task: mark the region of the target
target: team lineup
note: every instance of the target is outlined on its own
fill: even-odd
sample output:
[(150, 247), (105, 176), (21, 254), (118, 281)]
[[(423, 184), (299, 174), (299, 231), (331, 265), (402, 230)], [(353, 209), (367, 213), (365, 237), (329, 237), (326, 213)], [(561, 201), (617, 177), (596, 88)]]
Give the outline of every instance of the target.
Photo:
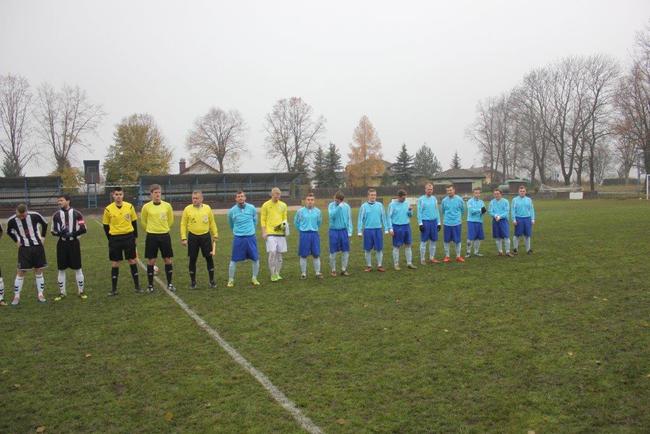
[[(427, 183), (424, 194), (417, 199), (415, 210), (407, 198), (406, 190), (400, 189), (387, 207), (377, 200), (376, 190), (369, 188), (367, 200), (360, 207), (357, 220), (357, 235), (362, 239), (365, 261), (364, 272), (386, 272), (383, 264), (384, 234), (390, 234), (392, 241), (392, 259), (394, 270), (400, 271), (400, 255), (403, 248), (407, 268), (416, 269), (413, 259), (411, 221), (415, 215), (420, 233), (420, 264), (450, 263), (452, 246), (456, 261), (461, 263), (471, 256), (481, 257), (480, 244), (484, 239), (483, 216), (487, 213), (491, 217), (492, 233), (499, 256), (511, 257), (519, 253), (519, 239), (524, 238), (526, 253), (532, 254), (531, 239), (535, 216), (533, 202), (522, 184), (510, 204), (499, 189), (495, 189), (487, 208), (481, 197), (481, 188), (475, 188), (467, 203), (456, 193), (453, 185), (446, 186), (446, 196), (438, 203), (432, 184)], [(150, 186), (150, 200), (141, 208), (139, 220), (134, 205), (125, 201), (122, 188), (114, 187), (112, 193), (113, 202), (105, 208), (101, 222), (108, 242), (108, 254), (111, 265), (111, 296), (117, 296), (120, 265), (124, 259), (128, 262), (135, 291), (142, 292), (138, 270), (139, 259), (136, 244), (139, 225), (145, 232), (145, 253), (147, 277), (147, 292), (153, 292), (157, 257), (162, 257), (168, 291), (176, 291), (173, 281), (173, 251), (170, 231), (174, 221), (173, 207), (161, 198), (161, 185)], [(7, 222), (7, 235), (18, 245), (18, 260), (12, 305), (19, 305), (26, 272), (34, 270), (38, 302), (46, 302), (43, 271), (47, 264), (44, 246), (48, 223), (42, 215), (20, 204)], [(197, 262), (200, 253), (205, 260), (210, 288), (216, 288), (214, 257), (217, 249), (218, 230), (211, 207), (204, 203), (202, 191), (193, 191), (191, 204), (183, 209), (180, 225), (180, 241), (188, 249), (190, 289), (197, 288)], [(52, 217), (51, 235), (57, 237), (58, 301), (66, 297), (66, 269), (74, 270), (79, 298), (87, 299), (79, 237), (88, 231), (83, 215), (71, 206), (70, 197), (64, 194), (57, 198), (59, 208)], [(240, 191), (235, 194), (235, 205), (227, 211), (227, 219), (233, 238), (228, 274), (227, 287), (234, 287), (237, 263), (250, 260), (252, 267), (251, 284), (259, 286), (260, 261), (257, 240), (258, 213), (255, 206), (246, 202), (245, 192)], [(291, 233), (287, 205), (282, 201), (280, 188), (272, 188), (270, 199), (262, 205), (259, 220), (268, 258), (270, 282), (282, 281), (283, 254), (287, 252), (287, 237)], [(354, 234), (351, 208), (340, 190), (327, 206), (330, 276), (349, 276), (350, 240)], [(319, 279), (324, 278), (321, 268), (320, 230), (323, 223), (322, 213), (315, 205), (315, 196), (310, 192), (305, 198), (304, 205), (294, 214), (293, 225), (298, 232), (298, 253), (301, 279), (307, 279), (308, 258), (312, 258), (314, 276)], [(436, 245), (442, 229), (444, 256), (442, 260), (436, 259)], [(467, 222), (466, 255), (462, 255), (462, 229), (463, 217)], [(0, 306), (5, 306), (4, 282), (0, 271)], [(515, 226), (511, 250), (510, 221)], [(339, 253), (342, 259), (337, 269)], [(0, 224), (0, 238), (4, 230)], [(373, 269), (373, 252), (376, 265)]]

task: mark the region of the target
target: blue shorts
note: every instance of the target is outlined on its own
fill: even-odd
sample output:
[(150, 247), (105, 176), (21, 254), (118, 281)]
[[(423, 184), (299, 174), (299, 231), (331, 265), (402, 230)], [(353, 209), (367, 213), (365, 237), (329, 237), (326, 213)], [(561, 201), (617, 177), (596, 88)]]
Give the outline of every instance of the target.
[(492, 235), (494, 239), (505, 239), (509, 238), (509, 221), (504, 218), (499, 220), (498, 223), (493, 217), (492, 222)]
[(432, 241), (438, 241), (438, 229), (437, 231), (438, 219), (433, 220), (422, 220), (422, 224), (424, 227), (424, 231), (420, 233), (421, 242)]
[(315, 258), (320, 257), (320, 239), (318, 231), (300, 231), (298, 255), (303, 258), (305, 258), (311, 255)]
[(532, 235), (532, 222), (530, 217), (516, 217), (517, 225), (515, 225), (515, 236), (520, 237), (520, 236), (531, 237)]
[(444, 225), (444, 243), (448, 243), (452, 241), (456, 243), (461, 243), (461, 231), (462, 225), (450, 226)]
[(484, 231), (482, 222), (477, 222), (467, 221), (468, 235), (468, 240), (472, 241), (477, 240), (484, 240)]
[(363, 238), (364, 250), (367, 251), (373, 250), (379, 251), (383, 250), (383, 233), (381, 228), (376, 228), (374, 229), (364, 229), (363, 234)]
[(349, 252), (350, 250), (349, 236), (348, 235), (347, 229), (329, 229), (329, 249), (330, 253), (333, 253), (341, 251), (344, 252)]
[(393, 247), (399, 247), (403, 245), (412, 245), (412, 237), (411, 228), (409, 224), (398, 225), (394, 224), (393, 227), (393, 232), (392, 243)]
[(235, 236), (233, 240), (232, 249), (231, 261), (237, 262), (242, 261), (249, 259), (256, 262), (259, 258), (256, 238), (254, 234), (249, 236)]

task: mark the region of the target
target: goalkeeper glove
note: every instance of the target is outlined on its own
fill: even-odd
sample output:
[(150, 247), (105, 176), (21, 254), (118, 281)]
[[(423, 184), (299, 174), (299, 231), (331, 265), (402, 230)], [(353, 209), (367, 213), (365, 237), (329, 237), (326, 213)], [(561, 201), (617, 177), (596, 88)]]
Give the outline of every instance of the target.
[(484, 207), (481, 208), (481, 213), (482, 215), (486, 213), (487, 211), (488, 210)]
[(425, 232), (425, 226), (423, 225), (419, 225), (419, 228), (420, 232), (423, 232), (421, 233)]

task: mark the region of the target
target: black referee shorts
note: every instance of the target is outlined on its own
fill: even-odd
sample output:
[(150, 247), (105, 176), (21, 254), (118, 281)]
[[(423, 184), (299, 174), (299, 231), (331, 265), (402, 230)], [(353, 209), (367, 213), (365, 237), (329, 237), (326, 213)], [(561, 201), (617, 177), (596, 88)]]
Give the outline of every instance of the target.
[(145, 258), (150, 259), (155, 259), (158, 255), (158, 251), (160, 251), (162, 258), (169, 258), (173, 257), (173, 252), (171, 238), (169, 233), (161, 234), (147, 233), (145, 241)]
[(190, 259), (194, 260), (198, 257), (199, 249), (202, 254), (205, 258), (211, 257), (212, 245), (212, 239), (210, 233), (208, 233), (201, 235), (196, 235), (188, 232), (188, 255)]
[(131, 234), (119, 235), (111, 235), (109, 239), (109, 259), (112, 261), (120, 261), (123, 259), (129, 260), (130, 259), (135, 259), (136, 255), (136, 240), (132, 232)]
[(47, 265), (45, 250), (41, 244), (37, 246), (20, 246), (18, 250), (18, 269), (25, 271), (37, 268), (45, 268)]
[(65, 270), (69, 268), (75, 270), (82, 269), (81, 258), (80, 243), (78, 239), (72, 240), (64, 240), (60, 239), (57, 243), (57, 264), (58, 270)]

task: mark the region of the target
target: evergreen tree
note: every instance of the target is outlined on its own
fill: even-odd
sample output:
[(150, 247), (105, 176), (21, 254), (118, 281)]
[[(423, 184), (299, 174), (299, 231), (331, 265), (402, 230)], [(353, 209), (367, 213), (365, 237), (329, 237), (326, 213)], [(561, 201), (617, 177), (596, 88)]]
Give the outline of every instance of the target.
[(314, 157), (312, 165), (313, 171), (313, 180), (316, 187), (325, 187), (327, 182), (326, 177), (326, 156), (320, 144), (314, 154)]
[(340, 177), (338, 173), (342, 170), (342, 157), (336, 145), (330, 142), (328, 151), (324, 156), (324, 179), (326, 187), (340, 187), (341, 183)]
[(413, 156), (409, 155), (405, 144), (403, 144), (395, 162), (392, 167), (394, 180), (399, 184), (397, 185), (408, 186), (413, 185), (414, 181), (414, 167)]
[(453, 156), (451, 164), (451, 169), (460, 169), (461, 167), (461, 161), (457, 151), (456, 151)]
[(414, 168), (415, 176), (429, 179), (440, 172), (442, 168), (440, 163), (430, 147), (425, 144), (415, 153)]

